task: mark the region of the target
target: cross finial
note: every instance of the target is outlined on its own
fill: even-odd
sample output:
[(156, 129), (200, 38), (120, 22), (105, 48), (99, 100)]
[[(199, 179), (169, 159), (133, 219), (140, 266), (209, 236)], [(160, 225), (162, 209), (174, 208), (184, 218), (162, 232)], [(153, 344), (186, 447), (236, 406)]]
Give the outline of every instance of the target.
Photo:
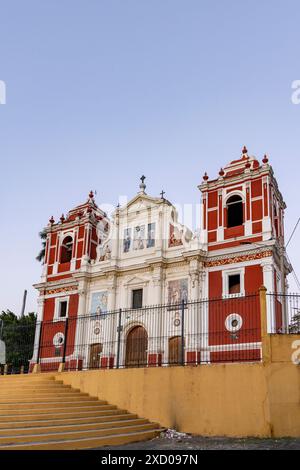
[(144, 182), (144, 181), (146, 178), (143, 174), (142, 177), (140, 179), (141, 181), (140, 186), (139, 186), (142, 193), (145, 193), (146, 186)]
[(165, 193), (163, 189), (160, 194), (161, 195), (161, 199), (164, 199), (164, 195)]

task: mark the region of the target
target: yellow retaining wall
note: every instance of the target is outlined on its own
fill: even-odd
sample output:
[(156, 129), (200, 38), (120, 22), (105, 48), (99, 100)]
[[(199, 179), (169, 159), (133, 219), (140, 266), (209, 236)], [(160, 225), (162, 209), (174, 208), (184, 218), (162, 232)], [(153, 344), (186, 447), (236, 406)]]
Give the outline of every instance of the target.
[(237, 363), (179, 367), (134, 368), (117, 370), (103, 370), (57, 373), (56, 378), (81, 390), (158, 423), (164, 427), (177, 429), (178, 431), (209, 436), (256, 436), (263, 437), (300, 436), (300, 365), (295, 365), (291, 362), (292, 342), (298, 339), (300, 344), (300, 335), (273, 335), (271, 339), (271, 363)]

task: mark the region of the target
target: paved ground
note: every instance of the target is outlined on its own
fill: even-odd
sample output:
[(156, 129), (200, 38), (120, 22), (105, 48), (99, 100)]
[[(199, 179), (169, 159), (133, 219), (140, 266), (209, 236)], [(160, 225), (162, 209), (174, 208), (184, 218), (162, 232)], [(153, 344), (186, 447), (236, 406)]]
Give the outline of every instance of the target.
[(300, 450), (300, 438), (268, 439), (247, 438), (245, 439), (234, 439), (222, 437), (203, 437), (187, 436), (176, 438), (159, 437), (149, 441), (132, 444), (128, 444), (123, 446), (114, 446), (102, 448), (102, 449), (119, 450), (123, 449), (124, 450), (179, 450), (257, 450)]

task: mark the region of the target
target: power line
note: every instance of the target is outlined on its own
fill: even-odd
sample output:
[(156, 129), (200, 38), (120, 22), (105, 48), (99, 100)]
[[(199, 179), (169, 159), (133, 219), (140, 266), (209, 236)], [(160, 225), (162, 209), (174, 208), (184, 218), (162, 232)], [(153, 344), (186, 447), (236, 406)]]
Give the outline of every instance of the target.
[(295, 232), (300, 221), (300, 217), (299, 217), (297, 222), (289, 239), (286, 245), (286, 249), (289, 244)]

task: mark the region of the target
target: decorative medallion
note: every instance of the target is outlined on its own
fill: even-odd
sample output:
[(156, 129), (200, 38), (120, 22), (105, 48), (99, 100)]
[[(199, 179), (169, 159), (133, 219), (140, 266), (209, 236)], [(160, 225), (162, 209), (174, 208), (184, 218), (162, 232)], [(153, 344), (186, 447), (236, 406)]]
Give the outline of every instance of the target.
[(53, 338), (53, 345), (57, 348), (63, 345), (64, 343), (65, 337), (63, 333), (61, 332), (59, 332), (55, 334)]
[(238, 314), (237, 313), (233, 313), (233, 314), (228, 315), (225, 320), (225, 327), (229, 332), (234, 333), (240, 330), (242, 326), (243, 322), (243, 321), (242, 317)]

